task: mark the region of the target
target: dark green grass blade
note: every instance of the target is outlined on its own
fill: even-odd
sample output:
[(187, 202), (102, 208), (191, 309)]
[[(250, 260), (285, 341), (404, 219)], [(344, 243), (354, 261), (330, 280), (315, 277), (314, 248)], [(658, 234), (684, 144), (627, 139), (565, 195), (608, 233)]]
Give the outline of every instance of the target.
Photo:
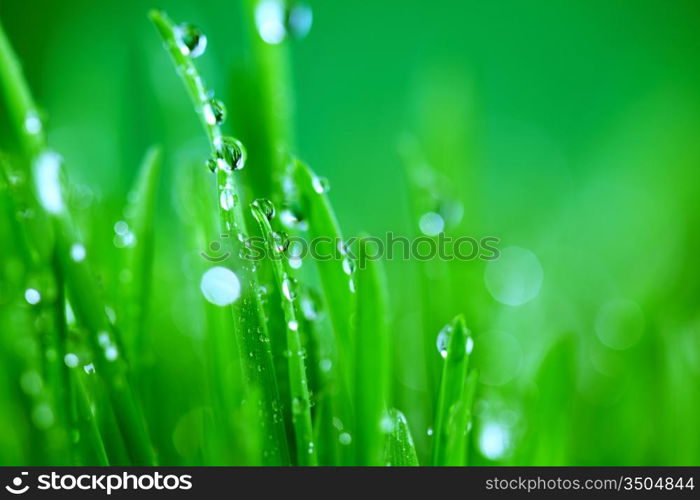
[[(467, 343), (470, 334), (465, 325), (464, 318), (460, 315), (450, 323), (451, 331), (447, 345), (447, 352), (444, 360), (442, 376), (435, 420), (435, 431), (433, 448), (432, 465), (447, 465), (459, 459), (449, 455), (451, 450), (459, 449), (455, 445), (450, 446), (451, 432), (450, 420), (457, 422), (465, 415), (459, 416), (459, 405), (464, 404), (465, 384), (468, 366)], [(465, 407), (462, 411), (466, 412), (469, 409)]]
[(355, 329), (355, 371), (354, 396), (356, 419), (356, 446), (359, 464), (372, 466), (383, 465), (383, 458), (385, 433), (382, 427), (382, 419), (386, 411), (390, 383), (388, 330), (387, 323), (387, 295), (385, 279), (381, 262), (367, 257), (374, 254), (366, 238), (359, 241), (358, 267), (355, 273), (357, 301)]
[(392, 408), (387, 413), (388, 424), (391, 429), (386, 438), (385, 447), (385, 465), (394, 466), (418, 466), (419, 464), (412, 436), (406, 419), (402, 412), (396, 409)]
[(296, 441), (297, 465), (318, 465), (312, 426), (310, 397), (306, 373), (304, 349), (301, 342), (300, 331), (303, 323), (297, 320), (297, 316), (295, 310), (296, 292), (289, 289), (293, 286), (290, 277), (290, 270), (286, 259), (280, 255), (284, 249), (279, 249), (280, 242), (275, 240), (275, 234), (260, 203), (252, 203), (251, 208), (255, 217), (266, 240), (272, 266), (277, 286), (281, 292), (281, 303), (286, 323), (286, 345), (288, 360), (288, 370), (291, 401), (292, 419)]

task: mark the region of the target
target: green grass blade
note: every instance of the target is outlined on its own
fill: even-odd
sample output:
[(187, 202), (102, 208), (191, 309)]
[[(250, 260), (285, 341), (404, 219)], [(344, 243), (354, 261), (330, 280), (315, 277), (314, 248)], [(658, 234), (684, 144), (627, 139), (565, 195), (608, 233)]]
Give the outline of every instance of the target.
[[(462, 404), (465, 391), (465, 382), (467, 375), (469, 357), (467, 353), (467, 347), (470, 334), (465, 324), (464, 318), (460, 315), (449, 324), (443, 332), (447, 335), (446, 344), (446, 353), (443, 366), (442, 377), (436, 412), (432, 464), (440, 466), (447, 465), (456, 459), (449, 455), (450, 429), (450, 419), (454, 412), (458, 411), (457, 405)], [(456, 415), (452, 420), (457, 421)], [(466, 407), (463, 411), (467, 411)]]
[(445, 461), (442, 465), (449, 466), (462, 466), (466, 465), (468, 436), (472, 415), (472, 410), (478, 375), (476, 371), (471, 370), (465, 382), (465, 387), (462, 399), (456, 403), (452, 405), (448, 419), (448, 432), (446, 444)]
[(296, 437), (297, 459), (298, 465), (317, 465), (317, 459), (312, 426), (310, 397), (304, 360), (305, 356), (299, 331), (303, 323), (297, 320), (295, 309), (296, 293), (288, 288), (293, 286), (290, 277), (290, 271), (286, 259), (282, 261), (280, 243), (276, 238), (281, 238), (273, 231), (265, 209), (266, 199), (251, 204), (252, 211), (266, 240), (268, 249), (272, 258), (270, 259), (278, 288), (282, 294), (281, 301), (286, 323), (286, 333), (289, 381), (291, 398), (292, 420)]
[(122, 329), (129, 358), (135, 360), (143, 346), (148, 298), (152, 277), (151, 269), (154, 253), (154, 218), (155, 204), (162, 161), (162, 153), (160, 147), (152, 146), (146, 153), (141, 165), (139, 175), (129, 197), (129, 202), (125, 210), (126, 218), (136, 243), (125, 248), (125, 268), (130, 278), (124, 287), (123, 293), (125, 317)]
[(386, 438), (385, 447), (385, 465), (394, 466), (418, 466), (419, 464), (412, 436), (405, 416), (399, 410), (392, 408), (388, 412), (386, 417), (391, 429)]
[(370, 259), (371, 251), (365, 238), (359, 241), (358, 268), (355, 273), (357, 302), (355, 329), (355, 371), (354, 396), (356, 420), (356, 446), (359, 464), (371, 466), (383, 465), (384, 441), (385, 433), (382, 427), (382, 419), (385, 414), (390, 383), (388, 330), (387, 321), (387, 295), (385, 279), (380, 261)]
[(330, 257), (316, 260), (326, 305), (342, 356), (352, 356), (351, 320), (351, 314), (354, 309), (355, 299), (353, 291), (354, 284), (343, 268), (343, 250), (338, 248), (338, 243), (343, 241), (341, 231), (330, 202), (320, 183), (319, 178), (303, 163), (295, 161), (294, 176), (301, 200), (303, 213), (308, 220), (309, 239), (323, 243), (317, 245), (319, 254)]
[[(241, 168), (245, 161), (245, 152), (237, 141), (222, 136), (218, 121), (209, 119), (212, 98), (205, 86), (190, 56), (183, 54), (176, 38), (177, 28), (165, 13), (153, 10), (149, 15), (157, 29), (184, 83), (209, 139), (217, 184), (218, 204), (222, 232), (228, 235), (227, 246), (233, 258), (236, 273), (240, 279), (242, 297), (232, 305), (232, 312), (240, 340), (242, 356), (248, 378), (261, 392), (261, 416), (266, 429), (264, 435), (267, 464), (287, 464), (289, 459), (278, 388), (264, 312), (259, 297), (256, 270), (252, 263), (240, 257), (245, 250), (245, 243), (248, 239), (240, 186), (235, 181), (233, 169)], [(233, 162), (238, 166), (226, 168), (220, 166), (221, 161), (226, 161), (225, 155), (229, 141), (235, 142), (236, 156)]]

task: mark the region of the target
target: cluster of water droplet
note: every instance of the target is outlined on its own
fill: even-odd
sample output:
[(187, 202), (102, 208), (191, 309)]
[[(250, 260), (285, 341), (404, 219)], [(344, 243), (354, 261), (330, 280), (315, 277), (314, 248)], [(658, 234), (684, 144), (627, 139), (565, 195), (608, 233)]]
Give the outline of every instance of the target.
[(242, 169), (245, 165), (246, 157), (245, 149), (240, 141), (232, 137), (224, 136), (219, 136), (214, 138), (214, 154), (208, 159), (207, 164), (208, 168), (213, 172), (219, 169), (231, 172)]

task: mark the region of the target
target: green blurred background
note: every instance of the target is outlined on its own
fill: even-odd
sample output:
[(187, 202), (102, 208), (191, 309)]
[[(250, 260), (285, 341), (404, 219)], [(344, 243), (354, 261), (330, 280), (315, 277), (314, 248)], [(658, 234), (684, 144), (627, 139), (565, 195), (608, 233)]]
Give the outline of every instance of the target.
[[(476, 339), (475, 362), (481, 371), (472, 452), (474, 463), (538, 464), (700, 464), (700, 263), (700, 171), (700, 4), (695, 0), (575, 1), (557, 3), (531, 0), (326, 2), (310, 1), (315, 22), (307, 38), (290, 43), (295, 135), (293, 150), (331, 181), (330, 195), (345, 234), (419, 234), (419, 215), (446, 201), (464, 214), (447, 221), (448, 235), (498, 236), (503, 257), (495, 262), (438, 263), (388, 262), (397, 407), (406, 413), (421, 455), (428, 452), (432, 414), (428, 402), (440, 358), (434, 343), (438, 330), (462, 310)], [(150, 379), (154, 388), (177, 380), (183, 391), (145, 402), (147, 414), (162, 417), (156, 433), (167, 463), (191, 463), (191, 442), (182, 443), (182, 418), (196, 409), (197, 374), (202, 362), (187, 349), (198, 335), (197, 314), (182, 315), (189, 291), (178, 290), (182, 233), (171, 165), (206, 158), (207, 144), (184, 91), (145, 13), (152, 5), (141, 0), (68, 2), (1, 0), (0, 18), (20, 58), (37, 101), (48, 117), (49, 143), (65, 157), (70, 179), (107, 207), (93, 218), (104, 218), (105, 234), (89, 235), (97, 251), (111, 252), (111, 230), (147, 145), (162, 143), (166, 159), (158, 213), (154, 345), (169, 349)], [(209, 37), (208, 51), (197, 62), (207, 82), (227, 102), (230, 116), (247, 107), (237, 76), (251, 58), (237, 1), (161, 1), (172, 17), (199, 25)], [(23, 425), (7, 411), (4, 424), (19, 427), (15, 451), (0, 452), (4, 463), (30, 461), (22, 447)], [(425, 164), (430, 166), (435, 188), (411, 181)], [(0, 118), (0, 146), (11, 149), (12, 140), (4, 116)]]

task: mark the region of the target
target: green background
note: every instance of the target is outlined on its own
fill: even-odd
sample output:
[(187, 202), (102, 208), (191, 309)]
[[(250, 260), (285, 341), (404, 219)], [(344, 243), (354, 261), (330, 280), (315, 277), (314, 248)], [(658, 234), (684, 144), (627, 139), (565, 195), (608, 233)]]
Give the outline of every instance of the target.
[[(503, 249), (516, 246), (533, 254), (544, 276), (534, 298), (519, 307), (504, 304), (487, 289), (483, 261), (424, 265), (396, 261), (388, 263), (396, 406), (406, 413), (421, 455), (429, 447), (431, 375), (440, 359), (433, 340), (442, 326), (463, 310), (479, 350), (475, 362), (481, 370), (472, 441), (474, 462), (517, 464), (700, 464), (700, 318), (699, 314), (700, 188), (700, 5), (695, 1), (432, 1), (323, 2), (313, 1), (314, 24), (307, 38), (290, 43), (295, 145), (290, 148), (331, 182), (330, 196), (345, 234), (418, 234), (418, 217), (430, 204), (413, 193), (406, 166), (426, 162), (441, 177), (437, 197), (461, 205), (465, 215), (446, 229), (450, 235), (497, 236)], [(185, 294), (178, 273), (183, 230), (178, 218), (179, 197), (172, 188), (174, 165), (207, 155), (207, 145), (182, 87), (145, 13), (153, 5), (142, 1), (66, 2), (1, 0), (0, 18), (19, 57), (36, 99), (48, 118), (49, 143), (64, 156), (71, 181), (86, 186), (102, 203), (103, 228), (88, 235), (96, 249), (110, 246), (111, 229), (146, 146), (159, 142), (165, 149), (165, 170), (159, 198), (153, 342), (164, 354), (151, 378), (154, 387), (182, 384), (180, 394), (161, 395), (145, 403), (149, 416), (161, 422), (155, 433), (168, 463), (196, 463), (195, 443), (182, 443), (182, 421), (199, 403), (184, 394), (195, 393), (201, 362), (190, 351), (198, 316), (180, 317)], [(161, 1), (173, 19), (193, 22), (206, 32), (210, 46), (197, 63), (208, 84), (226, 101), (230, 116), (247, 107), (236, 76), (250, 57), (238, 2)], [(31, 430), (4, 408), (14, 404), (8, 388), (3, 406), (4, 424), (20, 429), (0, 455), (3, 463), (35, 461), (24, 447)], [(0, 146), (11, 149), (12, 139), (4, 116), (0, 116)], [(531, 266), (516, 259), (514, 272), (535, 272)], [(228, 127), (239, 132), (240, 115)], [(253, 154), (246, 169), (256, 169)]]

